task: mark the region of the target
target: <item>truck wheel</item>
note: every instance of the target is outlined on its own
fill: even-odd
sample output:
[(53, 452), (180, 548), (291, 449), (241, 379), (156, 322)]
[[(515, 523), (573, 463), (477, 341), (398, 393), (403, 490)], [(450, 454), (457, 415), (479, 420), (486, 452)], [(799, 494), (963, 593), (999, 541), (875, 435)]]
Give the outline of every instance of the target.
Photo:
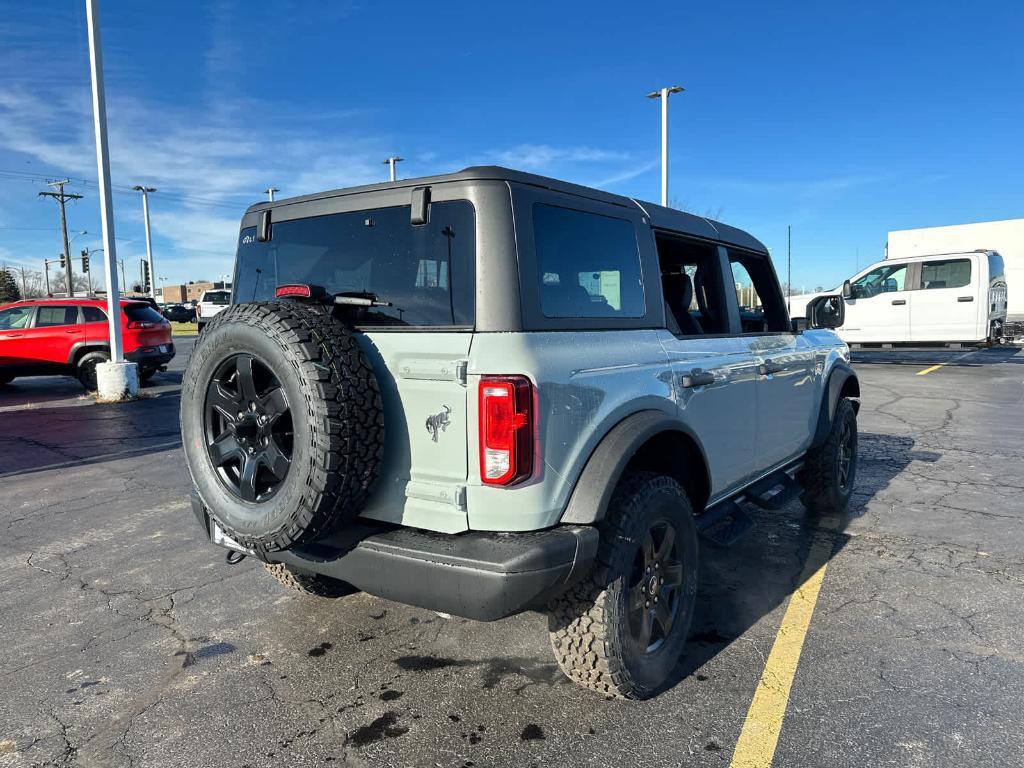
[(90, 352), (82, 356), (76, 365), (76, 376), (84, 388), (91, 392), (97, 390), (97, 379), (96, 366), (100, 363), (108, 362), (110, 358), (106, 352), (98, 352)]
[(358, 592), (356, 588), (346, 582), (322, 575), (309, 573), (295, 569), (285, 563), (264, 563), (267, 570), (284, 586), (291, 590), (300, 592), (304, 594), (327, 598), (337, 598)]
[(158, 369), (152, 368), (146, 368), (144, 369), (140, 369), (138, 373), (139, 382), (144, 383), (148, 382), (154, 376)]
[(379, 391), (375, 375), (348, 328), (333, 318), (326, 308), (289, 301), (232, 305), (206, 324), (189, 361), (181, 390), (181, 428), (186, 461), (201, 500), (219, 525), (235, 540), (258, 554), (286, 549), (333, 530), (358, 514), (376, 476), (383, 449), (384, 427)]
[(851, 401), (843, 397), (837, 404), (828, 436), (824, 443), (806, 453), (804, 466), (797, 476), (804, 489), (801, 500), (807, 509), (816, 514), (841, 514), (846, 508), (851, 497), (857, 471), (857, 431), (856, 412)]
[(672, 478), (647, 472), (629, 474), (617, 488), (604, 521), (600, 524), (601, 538), (597, 560), (590, 576), (553, 601), (549, 609), (549, 634), (556, 659), (563, 672), (577, 684), (611, 697), (634, 699), (650, 698), (666, 684), (683, 650), (694, 611), (697, 583), (698, 544), (692, 506), (683, 488)]

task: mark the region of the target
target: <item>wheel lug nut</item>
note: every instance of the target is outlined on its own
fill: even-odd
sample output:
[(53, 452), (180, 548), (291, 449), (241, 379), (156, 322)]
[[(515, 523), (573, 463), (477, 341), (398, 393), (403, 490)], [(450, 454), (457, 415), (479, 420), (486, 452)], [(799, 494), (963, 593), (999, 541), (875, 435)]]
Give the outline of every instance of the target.
[(649, 601), (645, 601), (645, 607), (649, 607), (650, 606), (650, 602)]
[(658, 603), (658, 598), (656, 595), (654, 598), (654, 603)]

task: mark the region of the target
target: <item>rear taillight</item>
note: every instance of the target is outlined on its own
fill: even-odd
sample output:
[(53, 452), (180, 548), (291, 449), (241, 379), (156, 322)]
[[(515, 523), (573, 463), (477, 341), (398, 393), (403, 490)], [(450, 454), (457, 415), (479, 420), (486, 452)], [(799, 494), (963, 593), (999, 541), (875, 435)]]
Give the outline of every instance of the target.
[(155, 324), (150, 322), (129, 320), (126, 327), (129, 329), (139, 330), (140, 329), (147, 329), (155, 327)]
[(197, 304), (195, 308), (196, 310), (197, 317), (200, 317), (202, 314), (202, 306), (201, 304)]
[(494, 485), (509, 485), (529, 476), (533, 468), (534, 439), (533, 392), (530, 380), (521, 376), (482, 377), (479, 384), (479, 419), (480, 473), (483, 483)]

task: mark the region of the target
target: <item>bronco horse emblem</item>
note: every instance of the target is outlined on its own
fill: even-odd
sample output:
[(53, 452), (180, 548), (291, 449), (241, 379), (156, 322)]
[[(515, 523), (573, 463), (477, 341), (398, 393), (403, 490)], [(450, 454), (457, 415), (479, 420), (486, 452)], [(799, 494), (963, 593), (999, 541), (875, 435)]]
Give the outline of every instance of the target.
[(439, 432), (446, 430), (450, 423), (449, 415), (452, 409), (447, 405), (443, 405), (444, 410), (427, 418), (425, 424), (426, 428), (430, 434), (434, 443), (438, 442), (438, 438)]

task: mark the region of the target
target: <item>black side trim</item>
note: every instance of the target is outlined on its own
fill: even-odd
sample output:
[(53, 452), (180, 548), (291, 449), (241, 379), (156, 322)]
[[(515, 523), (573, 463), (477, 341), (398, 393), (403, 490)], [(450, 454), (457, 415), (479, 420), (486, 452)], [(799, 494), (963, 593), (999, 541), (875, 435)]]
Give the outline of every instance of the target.
[(641, 446), (657, 434), (668, 431), (682, 432), (693, 438), (699, 447), (700, 442), (687, 430), (682, 422), (660, 411), (648, 410), (631, 415), (613, 427), (602, 440), (591, 455), (579, 478), (561, 519), (562, 524), (592, 525), (603, 519), (612, 495), (624, 470)]
[[(819, 412), (819, 416), (814, 438), (809, 448), (819, 447), (827, 438), (831, 424), (840, 395), (847, 381), (852, 379), (853, 392), (852, 397), (860, 397), (859, 380), (850, 366), (844, 363), (836, 363), (830, 373)], [(859, 408), (859, 403), (854, 403), (855, 410)]]

